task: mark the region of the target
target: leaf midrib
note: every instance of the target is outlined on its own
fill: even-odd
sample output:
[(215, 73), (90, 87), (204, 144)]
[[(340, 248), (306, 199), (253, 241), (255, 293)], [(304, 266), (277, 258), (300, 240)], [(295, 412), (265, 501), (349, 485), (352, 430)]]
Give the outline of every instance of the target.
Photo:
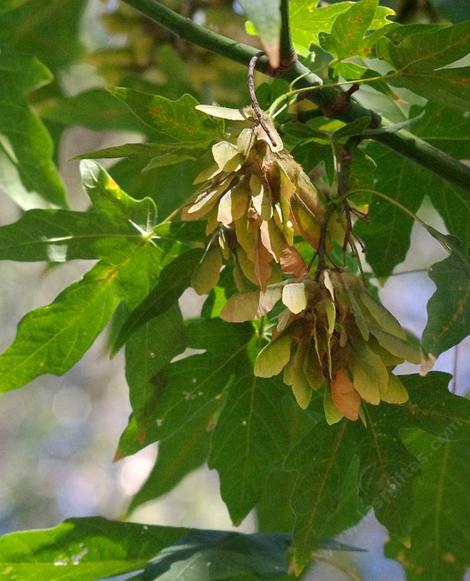
[(327, 462), (325, 471), (324, 471), (317, 490), (316, 496), (316, 500), (310, 512), (307, 524), (307, 529), (310, 535), (310, 532), (314, 526), (316, 517), (317, 517), (318, 507), (322, 498), (322, 494), (325, 487), (336, 457), (336, 455), (343, 439), (347, 424), (344, 421), (340, 432), (336, 436), (333, 448)]
[(0, 245), (0, 252), (7, 250), (28, 246), (52, 245), (70, 240), (92, 239), (94, 238), (99, 239), (110, 238), (139, 239), (143, 238), (141, 234), (120, 234), (108, 233), (106, 234), (94, 234), (72, 235), (60, 237), (43, 239), (44, 240), (36, 240), (20, 242), (16, 244), (8, 245), (4, 246)]

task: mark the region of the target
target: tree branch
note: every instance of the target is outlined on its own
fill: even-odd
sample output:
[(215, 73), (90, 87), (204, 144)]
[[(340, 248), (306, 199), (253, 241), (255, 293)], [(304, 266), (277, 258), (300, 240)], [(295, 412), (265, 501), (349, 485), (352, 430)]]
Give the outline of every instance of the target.
[[(257, 49), (208, 30), (168, 8), (156, 0), (123, 0), (163, 27), (185, 40), (247, 66), (252, 58), (258, 53)], [(462, 163), (407, 131), (401, 130), (395, 133), (384, 133), (370, 136), (375, 140), (467, 191), (470, 192), (470, 167)], [(353, 101), (340, 88), (323, 88), (313, 91), (309, 98), (321, 109), (326, 116), (332, 117), (348, 122), (361, 117), (368, 116), (375, 127), (381, 123), (378, 115)], [(279, 76), (291, 81), (301, 77), (296, 86), (306, 87), (318, 84), (317, 78), (299, 61), (295, 60), (290, 67), (280, 72)], [(267, 57), (260, 57), (257, 62), (257, 70), (269, 74), (276, 74), (269, 70)], [(281, 10), (287, 8), (287, 0), (281, 6)], [(288, 42), (284, 30), (284, 42)]]
[(375, 135), (374, 139), (382, 144), (417, 163), (441, 177), (452, 183), (461, 187), (470, 193), (470, 166), (465, 165), (455, 158), (445, 153), (409, 132), (405, 130), (401, 130), (396, 133), (384, 133)]
[(292, 43), (291, 36), (289, 18), (289, 0), (281, 0), (280, 8), (281, 16), (280, 52), (280, 65), (281, 71), (290, 68), (296, 60), (297, 56)]
[[(132, 6), (154, 21), (161, 26), (185, 40), (208, 50), (226, 57), (239, 63), (247, 66), (251, 58), (256, 55), (259, 49), (235, 41), (229, 38), (214, 32), (194, 23), (191, 19), (187, 18), (168, 8), (156, 0), (122, 0), (127, 4)], [(268, 68), (268, 61), (266, 57), (263, 57), (258, 60), (257, 69), (262, 72), (266, 72)]]

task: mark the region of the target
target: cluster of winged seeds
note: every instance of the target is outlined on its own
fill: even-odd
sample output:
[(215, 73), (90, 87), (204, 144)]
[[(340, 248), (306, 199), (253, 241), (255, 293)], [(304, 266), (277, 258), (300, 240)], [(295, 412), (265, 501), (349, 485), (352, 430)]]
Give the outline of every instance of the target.
[[(198, 293), (204, 294), (217, 284), (222, 263), (230, 257), (235, 261), (234, 273), (237, 285), (240, 290), (244, 289), (246, 280), (265, 291), (269, 284), (282, 280), (282, 274), (299, 276), (306, 266), (294, 246), (294, 235), (299, 234), (316, 249), (319, 243), (321, 226), (326, 210), (326, 201), (315, 188), (301, 167), (286, 150), (273, 147), (259, 127), (244, 127), (234, 142), (224, 141), (215, 144), (211, 150), (216, 164), (200, 174), (195, 180), (195, 184), (202, 184), (202, 190), (191, 198), (182, 210), (182, 220), (194, 220), (207, 219), (206, 235), (212, 236), (200, 265), (193, 277), (193, 286)], [(342, 241), (343, 229), (336, 216), (329, 219), (330, 226), (326, 243), (330, 245), (334, 237)]]
[[(255, 375), (262, 377), (271, 377), (283, 372), (284, 383), (290, 386), (299, 405), (304, 409), (308, 406), (314, 392), (324, 386), (324, 409), (328, 423), (334, 423), (345, 417), (351, 420), (365, 419), (361, 406), (362, 400), (376, 406), (380, 401), (403, 404), (409, 398), (405, 387), (391, 372), (392, 368), (405, 360), (418, 363), (421, 355), (396, 319), (369, 294), (361, 279), (347, 272), (325, 268), (311, 276), (304, 260), (294, 244), (296, 234), (316, 249), (330, 249), (335, 241), (342, 245), (345, 235), (341, 215), (328, 209), (327, 200), (317, 190), (301, 167), (284, 148), (272, 124), (268, 128), (250, 122), (230, 141), (221, 141), (211, 148), (215, 164), (201, 173), (195, 181), (202, 188), (183, 206), (182, 220), (207, 220), (206, 233), (209, 239), (204, 255), (192, 277), (192, 285), (199, 294), (205, 294), (217, 285), (224, 262), (231, 261), (235, 283), (239, 292), (229, 298), (221, 313), (223, 319), (233, 322), (254, 320), (270, 312), (281, 298), (286, 308), (280, 313), (270, 343), (260, 351), (255, 363)], [(241, 118), (234, 116), (229, 118), (248, 122), (251, 118), (245, 113)]]
[(361, 416), (361, 400), (377, 406), (382, 401), (389, 403), (404, 403), (408, 398), (407, 391), (397, 376), (390, 373), (393, 367), (406, 360), (415, 363), (420, 362), (420, 353), (393, 315), (371, 296), (358, 278), (347, 272), (324, 271), (318, 282), (307, 278), (301, 281), (286, 282), (282, 290), (282, 301), (287, 309), (278, 316), (278, 323), (270, 343), (260, 351), (255, 363), (255, 374), (262, 377), (270, 377), (284, 372), (284, 382), (290, 386), (299, 405), (304, 409), (309, 405), (313, 392), (324, 385), (328, 386), (324, 393), (324, 409), (328, 423), (334, 423), (345, 417), (355, 421)]

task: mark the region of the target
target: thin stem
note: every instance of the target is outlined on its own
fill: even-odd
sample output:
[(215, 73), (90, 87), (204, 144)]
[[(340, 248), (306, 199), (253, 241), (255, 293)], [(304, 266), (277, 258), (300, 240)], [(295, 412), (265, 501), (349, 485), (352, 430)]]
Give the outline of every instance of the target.
[(425, 227), (429, 226), (420, 218), (408, 208), (392, 197), (372, 189), (364, 189), (360, 189), (352, 190), (347, 193), (346, 198), (357, 193), (370, 193), (386, 200), (400, 209), (415, 221)]
[(315, 260), (318, 256), (318, 252), (319, 251), (315, 250), (311, 258), (307, 267), (307, 271), (310, 272), (313, 266)]
[[(326, 84), (322, 84), (320, 79), (316, 81), (316, 84), (309, 86), (291, 90), (279, 96), (270, 106), (269, 112), (274, 116), (277, 108), (286, 101), (288, 101), (291, 97), (309, 93), (315, 91), (328, 88), (338, 88), (344, 85), (351, 85), (353, 86), (366, 83), (372, 80), (382, 80), (386, 78), (386, 76), (378, 76), (373, 78), (361, 79), (357, 81), (344, 81)], [(307, 75), (304, 75), (294, 80), (299, 81)]]
[[(160, 25), (189, 42), (247, 66), (250, 60), (258, 51), (254, 48), (208, 30), (168, 8), (156, 0), (122, 0), (137, 9)], [(393, 133), (381, 133), (370, 137), (452, 183), (470, 192), (470, 167), (464, 164), (417, 137), (403, 130)], [(322, 87), (308, 96), (321, 109), (326, 116), (340, 119), (348, 122), (364, 116), (370, 116), (372, 125), (379, 126), (381, 121), (378, 115), (349, 99), (347, 95), (337, 87), (333, 88)], [(279, 72), (279, 76), (289, 81), (297, 79), (304, 87), (317, 85), (318, 78), (304, 65), (297, 60), (288, 68)], [(270, 71), (266, 57), (261, 57), (257, 62), (257, 69), (268, 74), (276, 75), (276, 71)]]
[(277, 110), (274, 114), (270, 115), (272, 119), (274, 119), (280, 114), (287, 108), (287, 104), (285, 104)]
[[(429, 269), (424, 268), (422, 269), (413, 269), (411, 270), (398, 272), (389, 274), (388, 277), (394, 276), (398, 276), (414, 274), (421, 273), (427, 273)], [(382, 278), (378, 276), (371, 272), (366, 272), (365, 275), (369, 278), (376, 278), (374, 279)]]
[[(445, 243), (445, 236), (430, 226), (426, 223), (408, 208), (392, 197), (372, 189), (356, 189), (358, 190), (353, 190), (347, 193), (346, 197), (362, 192), (363, 193), (368, 193), (383, 198), (393, 205), (397, 207), (405, 213), (411, 218), (425, 228), (428, 233), (439, 243), (446, 252), (450, 254), (453, 250)], [(433, 235), (433, 230), (437, 234)]]
[(318, 84), (318, 85), (308, 87), (304, 87), (300, 89), (294, 89), (282, 94), (273, 101), (269, 109), (269, 114), (273, 117), (276, 115), (277, 109), (292, 97), (311, 92), (312, 91), (317, 90), (322, 86)]
[[(290, 91), (294, 90), (294, 87), (297, 83), (299, 81), (303, 78), (310, 74), (310, 72), (307, 72), (303, 74), (291, 81), (289, 85), (289, 89)], [(318, 81), (320, 85), (322, 82), (322, 81), (321, 77), (318, 77)]]
[(277, 146), (277, 142), (273, 137), (263, 118), (263, 114), (260, 107), (256, 96), (254, 78), (254, 73), (258, 59), (265, 53), (259, 52), (251, 58), (249, 63), (248, 70), (248, 88), (252, 107), (255, 114), (258, 120), (259, 125), (262, 127), (272, 144), (275, 148)]

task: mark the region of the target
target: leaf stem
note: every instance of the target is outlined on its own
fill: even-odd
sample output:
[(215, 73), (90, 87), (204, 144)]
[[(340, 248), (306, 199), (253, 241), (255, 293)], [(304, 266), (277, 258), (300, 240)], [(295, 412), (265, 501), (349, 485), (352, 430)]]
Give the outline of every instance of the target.
[(355, 190), (349, 191), (345, 197), (348, 197), (357, 193), (368, 193), (384, 199), (404, 212), (413, 220), (421, 225), (442, 247), (447, 253), (451, 254), (456, 249), (452, 249), (445, 241), (445, 235), (435, 229), (426, 223), (413, 212), (399, 201), (384, 193), (371, 189), (357, 189)]
[[(276, 109), (286, 101), (290, 99), (291, 97), (309, 93), (315, 91), (328, 88), (338, 88), (344, 85), (350, 85), (352, 86), (366, 83), (371, 80), (382, 79), (386, 77), (381, 76), (374, 78), (360, 79), (356, 81), (345, 81), (323, 84), (320, 77), (315, 77), (316, 81), (315, 84), (297, 89), (292, 89), (276, 98), (271, 105), (269, 111), (272, 116), (276, 116)], [(294, 79), (294, 83), (299, 81), (308, 75), (304, 74)]]
[[(405, 271), (390, 273), (392, 274), (387, 275), (387, 277), (398, 276), (414, 274), (423, 273), (427, 273), (429, 270), (429, 268), (421, 268), (419, 269), (414, 269)], [(376, 279), (381, 278), (381, 277), (372, 272), (365, 272), (365, 274), (368, 278), (372, 278)]]
[(308, 87), (304, 87), (300, 89), (294, 89), (287, 92), (281, 95), (274, 100), (271, 105), (269, 109), (269, 113), (272, 117), (276, 116), (279, 106), (284, 104), (284, 102), (289, 100), (291, 97), (299, 95), (308, 93), (312, 91), (317, 90), (322, 86), (318, 84), (318, 85)]
[(345, 197), (348, 197), (357, 193), (369, 193), (377, 196), (382, 198), (386, 200), (400, 209), (405, 213), (413, 220), (425, 227), (427, 227), (427, 224), (407, 207), (397, 200), (388, 195), (378, 191), (371, 189), (365, 189), (361, 188), (361, 189), (352, 190), (347, 193)]
[[(165, 6), (156, 0), (123, 0), (163, 27), (189, 42), (247, 66), (252, 58), (258, 51), (254, 48), (206, 29)], [(381, 133), (370, 137), (452, 183), (470, 192), (470, 167), (406, 131), (401, 130), (395, 133)], [(340, 119), (347, 122), (369, 115), (372, 125), (379, 126), (381, 121), (378, 115), (355, 102), (337, 87), (329, 88), (323, 86), (309, 95), (309, 99), (321, 109), (326, 116)], [(279, 72), (279, 76), (289, 81), (296, 80), (306, 88), (318, 84), (318, 78), (296, 59), (290, 67)], [(257, 69), (275, 77), (278, 73), (269, 69), (267, 57), (260, 57), (256, 65)]]

